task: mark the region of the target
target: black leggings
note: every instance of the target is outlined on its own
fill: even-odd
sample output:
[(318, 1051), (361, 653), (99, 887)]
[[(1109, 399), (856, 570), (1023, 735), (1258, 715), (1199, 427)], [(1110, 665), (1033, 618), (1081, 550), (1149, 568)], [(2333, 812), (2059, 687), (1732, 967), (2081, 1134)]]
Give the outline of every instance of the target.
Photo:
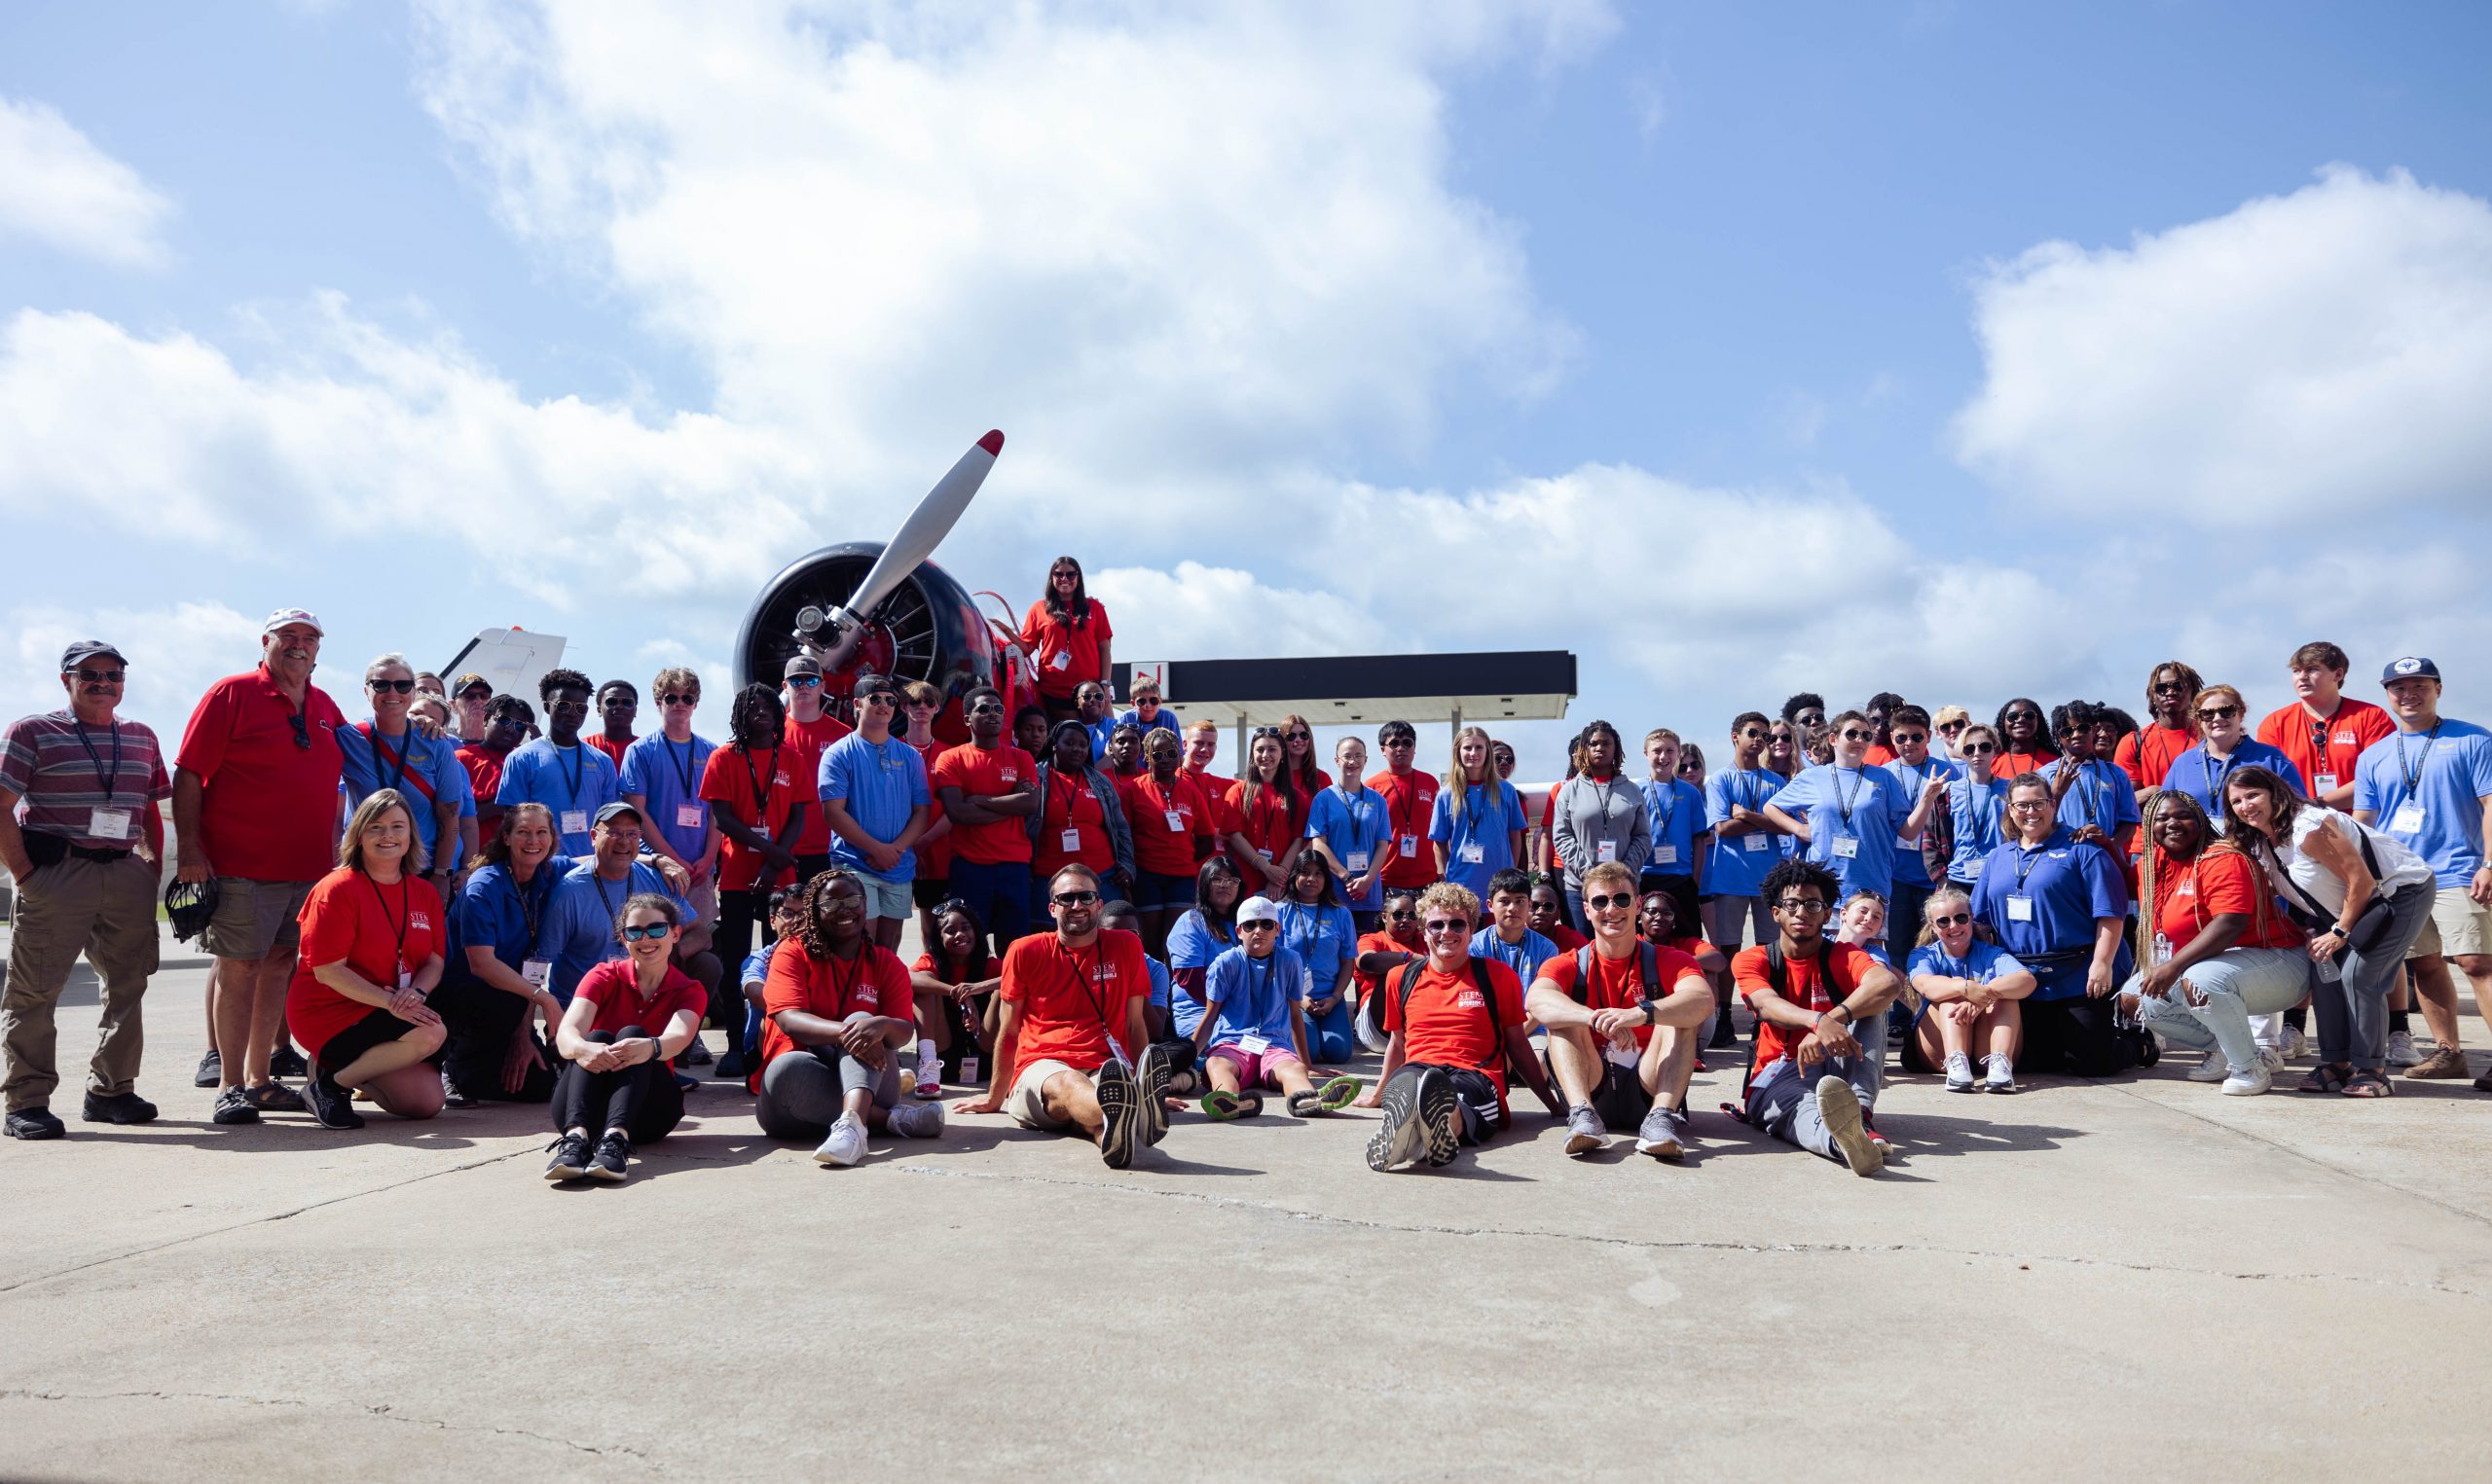
[(531, 1003), (523, 998), (470, 978), (442, 984), (426, 1001), (445, 1021), (446, 1038), (440, 1060), (443, 1070), (462, 1094), (473, 1098), (542, 1104), (551, 1097), (557, 1078), (557, 1059), (539, 1038), (535, 1041), (545, 1064), (530, 1072), (524, 1086), (515, 1092), (503, 1088), (503, 1067), (517, 1030)]
[(777, 939), (768, 918), (769, 887), (719, 891), (719, 914), (713, 941), (723, 969), (710, 996), (709, 1024), (729, 1030), (731, 1047), (739, 1047), (747, 1018), (740, 981), (743, 964), (754, 948), (755, 933), (764, 947)]
[(2114, 997), (2097, 999), (2081, 995), (2071, 997), (2039, 1002), (2029, 999), (2021, 1004), (2023, 1043), (2017, 1067), (2030, 1072), (2070, 1074), (2081, 1077), (2105, 1077), (2122, 1070), (2126, 1063), (2114, 1025)]
[[(592, 1072), (576, 1062), (565, 1062), (551, 1097), (552, 1126), (557, 1133), (583, 1127), (593, 1140), (608, 1130), (621, 1130), (636, 1146), (661, 1140), (678, 1124), (684, 1112), (682, 1095), (667, 1063), (661, 1058), (610, 1071)], [(637, 1025), (618, 1032), (590, 1032), (585, 1039), (603, 1044), (648, 1034)]]

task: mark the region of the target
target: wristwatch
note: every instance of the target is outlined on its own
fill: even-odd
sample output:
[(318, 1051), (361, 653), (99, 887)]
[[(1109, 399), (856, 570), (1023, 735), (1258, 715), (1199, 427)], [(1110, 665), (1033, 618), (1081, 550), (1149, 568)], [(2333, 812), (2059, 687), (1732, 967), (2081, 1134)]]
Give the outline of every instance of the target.
[(2340, 924), (2331, 923), (2325, 931), (2335, 936), (2341, 940), (2350, 941), (2350, 933)]
[(1649, 1027), (1657, 1026), (1657, 1003), (1649, 998), (1641, 1003), (1645, 1025)]

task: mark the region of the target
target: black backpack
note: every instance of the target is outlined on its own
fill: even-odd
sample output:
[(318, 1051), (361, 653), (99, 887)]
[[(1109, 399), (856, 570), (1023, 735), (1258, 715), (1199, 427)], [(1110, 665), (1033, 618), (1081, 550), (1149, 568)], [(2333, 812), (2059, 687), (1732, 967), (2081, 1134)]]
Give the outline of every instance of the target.
[[(1491, 1032), (1493, 1055), (1503, 1061), (1505, 1054), (1502, 1023), (1492, 986), (1487, 973), (1488, 960), (1475, 954), (1468, 959), (1472, 976), (1482, 995)], [(1407, 1007), (1413, 971), (1425, 968), (1425, 960), (1415, 956), (1392, 970), (1386, 989), (1396, 1009), (1405, 1015), (1407, 1024)], [(1379, 1018), (1377, 1030), (1383, 1029)]]

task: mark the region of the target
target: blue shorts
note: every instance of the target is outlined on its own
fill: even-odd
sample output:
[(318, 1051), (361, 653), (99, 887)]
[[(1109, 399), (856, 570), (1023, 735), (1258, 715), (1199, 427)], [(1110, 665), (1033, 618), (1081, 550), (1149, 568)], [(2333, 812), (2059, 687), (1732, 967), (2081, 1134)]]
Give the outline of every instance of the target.
[(1023, 935), (1030, 930), (1029, 916), (1034, 886), (1028, 862), (980, 863), (955, 857), (950, 865), (948, 884), (950, 895), (969, 903), (978, 920), (991, 931), (1008, 940)]
[(1145, 912), (1164, 910), (1185, 911), (1194, 906), (1196, 879), (1193, 875), (1162, 874), (1137, 870), (1132, 898), (1137, 909)]

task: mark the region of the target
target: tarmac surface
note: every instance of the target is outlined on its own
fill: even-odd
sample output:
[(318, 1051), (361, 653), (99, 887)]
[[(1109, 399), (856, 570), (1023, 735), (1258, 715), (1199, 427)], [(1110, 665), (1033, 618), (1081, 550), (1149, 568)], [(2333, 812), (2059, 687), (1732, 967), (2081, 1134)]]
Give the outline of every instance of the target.
[(938, 1142), (876, 1140), (864, 1165), (832, 1171), (759, 1136), (741, 1089), (707, 1082), (677, 1134), (641, 1152), (625, 1186), (548, 1186), (543, 1108), (498, 1104), (333, 1135), (297, 1116), (219, 1130), (189, 1075), (203, 1047), (201, 966), (172, 951), (149, 996), (146, 1093), (165, 1116), (125, 1130), (76, 1120), (94, 995), (74, 987), (62, 1014), (66, 1140), (0, 1145), (0, 1478), (78, 1480), (898, 1477), (1631, 1478), (2247, 1477), (2307, 1471), (2444, 1480), (2492, 1476), (2492, 1100), (2462, 1083), (2400, 1080), (2394, 1100), (2224, 1096), (2181, 1078), (2182, 1060), (2097, 1086), (2035, 1078), (2016, 1097), (1948, 1096), (1931, 1077), (1891, 1076), (1879, 1117), (1903, 1158), (1872, 1180), (1753, 1135), (1717, 1112), (1737, 1068), (1699, 1076), (1696, 1157), (1670, 1168), (1629, 1150), (1570, 1161), (1543, 1115), (1443, 1172), (1374, 1176), (1361, 1158), (1374, 1114), (1216, 1126), (1191, 1113), (1132, 1171), (1109, 1171), (1086, 1143), (964, 1117)]

